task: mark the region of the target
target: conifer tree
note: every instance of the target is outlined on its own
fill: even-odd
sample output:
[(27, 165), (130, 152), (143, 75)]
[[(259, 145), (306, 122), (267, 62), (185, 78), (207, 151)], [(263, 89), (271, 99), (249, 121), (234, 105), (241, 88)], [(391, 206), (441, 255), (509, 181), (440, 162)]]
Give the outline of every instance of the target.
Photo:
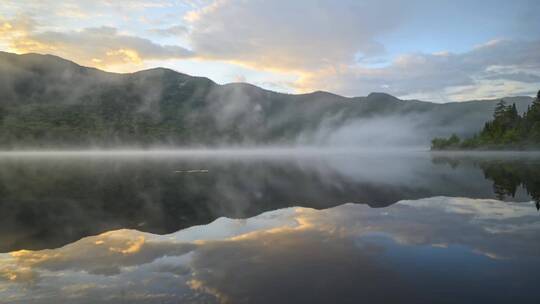
[(539, 91), (529, 110), (528, 110), (526, 114), (528, 121), (529, 124), (533, 124), (535, 122), (540, 122), (540, 91)]
[(525, 148), (540, 148), (540, 92), (539, 90), (535, 99), (522, 116), (518, 113), (516, 104), (506, 105), (505, 100), (500, 100), (495, 107), (493, 115), (493, 120), (486, 122), (481, 132), (472, 137), (461, 140), (455, 135), (448, 138), (436, 138), (432, 143), (432, 149), (487, 148), (516, 148), (520, 149)]
[(505, 113), (507, 108), (506, 105), (506, 103), (502, 98), (497, 104), (494, 111), (494, 119), (501, 118)]
[(517, 110), (516, 105), (517, 104), (513, 103), (510, 109), (510, 116), (514, 118), (518, 117), (518, 113)]

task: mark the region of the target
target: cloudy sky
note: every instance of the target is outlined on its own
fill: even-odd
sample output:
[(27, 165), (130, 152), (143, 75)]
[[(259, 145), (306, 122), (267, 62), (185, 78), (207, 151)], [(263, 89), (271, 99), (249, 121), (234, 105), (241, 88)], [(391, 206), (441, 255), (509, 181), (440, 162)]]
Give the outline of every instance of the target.
[(418, 98), (438, 102), (456, 101), (480, 98), (494, 98), (512, 95), (533, 95), (540, 87), (540, 1), (532, 0), (410, 0), (406, 1), (390, 0), (177, 0), (0, 0), (0, 50), (18, 53), (36, 52), (54, 54), (84, 65), (115, 72), (129, 72), (161, 66), (189, 74), (208, 77), (219, 83), (249, 82), (268, 89), (294, 93), (324, 90), (348, 96), (360, 96), (382, 91), (404, 98)]

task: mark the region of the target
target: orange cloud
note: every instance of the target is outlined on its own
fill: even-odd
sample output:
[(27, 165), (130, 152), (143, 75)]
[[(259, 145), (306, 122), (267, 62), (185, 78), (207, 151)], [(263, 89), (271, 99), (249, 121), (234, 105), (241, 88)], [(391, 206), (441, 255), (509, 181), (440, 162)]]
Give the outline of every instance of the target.
[(36, 28), (36, 24), (31, 18), (22, 15), (9, 20), (0, 19), (0, 45), (4, 45), (7, 50), (16, 53), (40, 53), (53, 54), (76, 62), (83, 65), (92, 66), (108, 70), (117, 66), (129, 65), (131, 69), (142, 66), (145, 60), (163, 60), (189, 58), (193, 56), (192, 52), (179, 46), (158, 44), (148, 39), (122, 34), (115, 28), (109, 27), (87, 28), (82, 30), (65, 32), (51, 31), (40, 31)]
[(140, 236), (133, 240), (126, 240), (125, 244), (125, 247), (110, 247), (109, 250), (113, 252), (117, 252), (126, 255), (132, 254), (136, 253), (140, 251), (145, 242), (145, 238), (144, 236)]

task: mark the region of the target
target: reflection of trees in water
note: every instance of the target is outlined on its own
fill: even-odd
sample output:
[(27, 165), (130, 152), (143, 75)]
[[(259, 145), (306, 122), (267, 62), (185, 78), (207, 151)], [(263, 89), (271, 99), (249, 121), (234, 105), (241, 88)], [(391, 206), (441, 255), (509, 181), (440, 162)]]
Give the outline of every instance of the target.
[[(131, 228), (153, 233), (168, 233), (196, 225), (206, 224), (220, 217), (245, 218), (267, 211), (296, 206), (325, 209), (347, 202), (366, 203), (373, 207), (383, 207), (404, 199), (414, 199), (437, 196), (491, 197), (492, 193), (482, 177), (465, 170), (456, 174), (447, 174), (450, 169), (434, 170), (428, 159), (380, 160), (373, 164), (373, 159), (340, 159), (337, 166), (331, 162), (268, 160), (230, 160), (220, 161), (200, 160), (184, 161), (172, 159), (130, 159), (123, 161), (99, 158), (91, 160), (72, 159), (64, 160), (0, 160), (0, 252), (21, 249), (41, 249), (61, 246), (83, 237), (121, 228)], [(513, 196), (522, 183), (534, 198), (539, 202), (538, 180), (534, 172), (540, 172), (540, 162), (536, 165), (503, 162), (482, 164), (486, 179), (494, 180), (497, 196)], [(433, 163), (449, 164), (454, 168), (461, 165), (469, 167), (478, 165), (455, 158), (433, 159)], [(351, 172), (343, 169), (339, 164), (361, 168)], [(403, 167), (393, 168), (405, 162)]]
[(517, 190), (521, 186), (525, 189), (527, 193), (536, 203), (536, 208), (540, 210), (540, 162), (536, 161), (531, 161), (519, 159), (511, 159), (507, 160), (499, 159), (481, 159), (470, 157), (461, 158), (439, 156), (432, 159), (434, 164), (449, 164), (453, 169), (465, 163), (471, 163), (482, 170), (485, 178), (493, 182), (493, 190), (496, 196), (499, 200), (503, 200), (508, 197), (515, 197)]
[(84, 237), (116, 229), (127, 228), (162, 234), (197, 225), (206, 224), (220, 217), (239, 218), (251, 217), (266, 211), (296, 206), (324, 209), (336, 206), (346, 202), (363, 202), (379, 207), (388, 205), (400, 199), (402, 193), (401, 188), (389, 188), (358, 182), (332, 170), (318, 171), (318, 167), (303, 168), (292, 162), (254, 161), (219, 161), (137, 160), (104, 160), (82, 161), (74, 159), (53, 161), (27, 160), (0, 162), (0, 252), (22, 249), (39, 249), (57, 247)]

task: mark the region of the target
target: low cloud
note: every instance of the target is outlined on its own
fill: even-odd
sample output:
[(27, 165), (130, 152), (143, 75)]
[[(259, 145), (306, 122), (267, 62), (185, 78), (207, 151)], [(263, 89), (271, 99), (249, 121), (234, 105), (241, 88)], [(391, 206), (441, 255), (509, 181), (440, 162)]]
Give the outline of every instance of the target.
[(19, 52), (25, 53), (27, 52), (52, 53), (75, 61), (81, 64), (100, 67), (105, 67), (113, 65), (130, 63), (131, 64), (140, 64), (145, 60), (159, 60), (188, 58), (192, 56), (192, 52), (182, 47), (171, 45), (162, 45), (154, 43), (150, 40), (120, 33), (116, 28), (110, 27), (98, 27), (96, 28), (88, 28), (78, 31), (63, 32), (51, 31), (32, 33), (27, 33), (19, 38), (11, 41), (12, 48)]
[[(343, 66), (337, 69), (326, 69), (305, 76), (296, 83), (297, 89), (304, 90), (311, 88), (319, 88), (332, 91), (337, 91), (347, 95), (365, 95), (371, 92), (385, 91), (397, 96), (418, 95), (434, 98), (441, 94), (457, 100), (479, 96), (486, 96), (487, 91), (493, 91), (494, 87), (503, 86), (516, 88), (516, 82), (522, 90), (531, 94), (540, 86), (540, 74), (538, 70), (540, 66), (540, 40), (529, 41), (497, 40), (476, 47), (468, 52), (460, 53), (439, 53), (431, 54), (423, 53), (402, 55), (396, 59), (388, 66), (380, 68), (369, 68), (358, 66)], [(470, 88), (475, 88), (476, 94), (459, 94)]]
[[(162, 45), (147, 39), (122, 33), (116, 28), (107, 26), (87, 28), (74, 31), (40, 31), (39, 24), (31, 17), (27, 15), (18, 15), (10, 19), (0, 18), (0, 44), (4, 44), (8, 50), (20, 53), (28, 53), (32, 52), (39, 53), (54, 54), (75, 61), (79, 64), (104, 68), (124, 64), (139, 65), (148, 60), (164, 60), (190, 58), (194, 55), (190, 50), (176, 45)], [(169, 33), (180, 32), (180, 28), (161, 29)]]
[[(425, 122), (426, 118), (419, 115), (388, 115), (349, 121), (339, 126), (334, 126), (332, 122), (340, 121), (339, 116), (328, 118), (322, 122), (314, 135), (310, 136), (309, 141), (313, 141), (317, 144), (339, 147), (347, 146), (360, 147), (367, 149), (395, 148), (400, 149), (426, 145), (426, 139), (430, 138), (427, 131), (421, 129), (421, 124)], [(301, 135), (299, 142), (303, 143)]]
[(24, 36), (35, 28), (36, 22), (31, 18), (25, 15), (19, 15), (10, 19), (2, 18), (0, 15), (0, 38), (0, 43), (4, 43), (11, 40)]

